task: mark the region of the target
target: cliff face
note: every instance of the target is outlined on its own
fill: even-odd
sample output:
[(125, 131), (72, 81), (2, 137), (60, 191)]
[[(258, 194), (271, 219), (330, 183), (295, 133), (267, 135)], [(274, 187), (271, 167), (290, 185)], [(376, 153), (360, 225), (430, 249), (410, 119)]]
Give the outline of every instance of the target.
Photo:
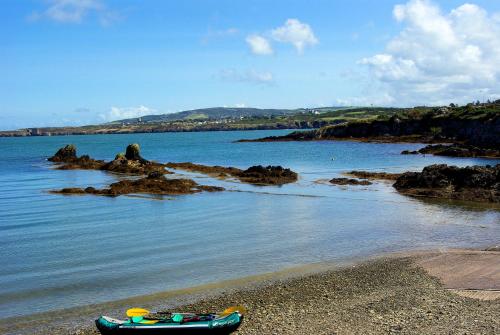
[(402, 120), (394, 117), (386, 121), (374, 121), (370, 123), (349, 123), (333, 126), (325, 127), (314, 132), (313, 139), (349, 138), (347, 137), (360, 138), (372, 138), (392, 136), (393, 137), (408, 137), (417, 135), (422, 139), (429, 141), (433, 140), (462, 141), (474, 145), (482, 147), (500, 147), (500, 118), (498, 114), (492, 117), (474, 120), (454, 118), (426, 118), (411, 120)]
[(421, 115), (411, 116), (406, 115), (402, 117), (395, 115), (387, 120), (377, 120), (369, 122), (350, 122), (323, 127), (317, 130), (301, 132), (294, 132), (284, 136), (263, 138), (255, 141), (299, 141), (344, 139), (377, 140), (387, 142), (422, 142), (426, 143), (439, 142), (461, 142), (484, 148), (500, 148), (500, 106), (495, 106), (495, 112), (488, 111), (481, 114), (481, 110), (472, 112), (462, 111), (451, 111), (446, 108), (437, 109)]

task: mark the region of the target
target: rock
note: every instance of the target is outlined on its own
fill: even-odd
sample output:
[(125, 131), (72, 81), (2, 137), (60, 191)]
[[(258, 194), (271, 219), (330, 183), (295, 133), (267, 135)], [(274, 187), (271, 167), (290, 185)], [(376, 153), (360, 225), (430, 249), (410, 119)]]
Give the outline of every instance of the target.
[(253, 184), (272, 185), (279, 185), (294, 182), (298, 180), (298, 174), (294, 172), (289, 169), (278, 166), (270, 166), (264, 167), (260, 165), (256, 166), (253, 166), (239, 173), (237, 176), (241, 181)]
[(417, 151), (413, 151), (405, 150), (401, 152), (401, 154), (406, 155), (412, 155), (419, 154), (419, 152)]
[(59, 149), (54, 156), (53, 156), (47, 159), (50, 161), (55, 162), (70, 162), (76, 159), (77, 159), (76, 151), (76, 147), (72, 144), (69, 144), (64, 147)]
[(113, 196), (117, 196), (127, 194), (141, 193), (148, 194), (173, 195), (177, 195), (197, 193), (203, 191), (213, 192), (218, 191), (223, 191), (225, 188), (220, 187), (200, 185), (190, 179), (168, 179), (154, 172), (150, 173), (147, 177), (135, 180), (124, 180), (111, 184), (108, 188), (100, 189), (96, 189), (92, 187), (88, 187), (84, 189), (78, 188), (65, 188), (61, 190), (53, 191), (51, 193), (68, 194), (87, 194)]
[(500, 158), (500, 150), (496, 149), (488, 148), (480, 148), (475, 146), (462, 144), (454, 144), (448, 145), (439, 144), (435, 145), (429, 145), (419, 150), (415, 153), (427, 154), (431, 154), (440, 156), (461, 157), (481, 157)]
[(140, 152), (140, 148), (139, 144), (134, 143), (127, 146), (126, 150), (125, 157), (127, 160), (137, 160), (142, 161), (142, 160), (146, 161), (141, 157)]
[(185, 163), (167, 163), (166, 166), (170, 168), (180, 169), (195, 172), (202, 173), (220, 178), (233, 177), (238, 179), (242, 182), (259, 185), (279, 185), (294, 182), (298, 180), (298, 174), (289, 169), (278, 166), (269, 166), (265, 167), (261, 166), (253, 166), (245, 170), (232, 167), (209, 166), (187, 162)]
[(100, 160), (96, 160), (86, 155), (79, 157), (76, 156), (76, 147), (73, 145), (68, 145), (63, 148), (59, 149), (55, 155), (48, 160), (63, 164), (57, 167), (57, 169), (65, 170), (74, 169), (91, 169), (108, 171), (118, 173), (138, 175), (147, 175), (152, 172), (156, 172), (162, 174), (170, 173), (165, 169), (163, 164), (153, 162), (145, 159), (140, 156), (139, 144), (132, 144), (127, 147), (126, 154), (121, 153), (116, 155), (113, 161), (107, 162)]
[(224, 178), (228, 176), (235, 176), (243, 170), (237, 168), (231, 167), (214, 166), (210, 166), (188, 162), (177, 163), (169, 162), (165, 166), (169, 168), (178, 169), (187, 171), (192, 172), (201, 173), (216, 177)]
[(71, 160), (67, 160), (64, 164), (58, 167), (58, 169), (62, 170), (81, 169), (86, 169), (90, 170), (94, 169), (97, 170), (102, 169), (103, 165), (104, 167), (105, 162), (100, 160), (96, 160), (92, 158), (87, 155), (83, 155), (80, 157), (78, 157)]
[(86, 192), (86, 191), (80, 188), (64, 188), (59, 191), (56, 193), (67, 194), (85, 194)]
[(469, 201), (500, 202), (500, 164), (494, 166), (473, 166), (462, 168), (440, 164), (425, 167), (421, 172), (409, 172), (405, 173), (398, 178), (393, 186), (400, 192), (408, 195), (430, 197), (465, 200)]
[(101, 169), (107, 171), (118, 173), (130, 174), (137, 175), (147, 175), (153, 172), (155, 172), (163, 175), (170, 172), (165, 170), (164, 165), (159, 163), (152, 162), (145, 160), (130, 160), (123, 157), (119, 157), (119, 158), (105, 164)]
[(368, 171), (349, 171), (351, 172), (343, 173), (348, 176), (352, 176), (363, 179), (370, 179), (389, 180), (395, 180), (402, 175), (399, 173), (374, 172)]
[(362, 180), (347, 178), (334, 178), (329, 181), (329, 182), (333, 184), (340, 185), (371, 185), (372, 183), (367, 180)]
[(147, 178), (152, 179), (157, 179), (162, 177), (164, 175), (161, 172), (157, 171), (153, 171), (148, 174)]

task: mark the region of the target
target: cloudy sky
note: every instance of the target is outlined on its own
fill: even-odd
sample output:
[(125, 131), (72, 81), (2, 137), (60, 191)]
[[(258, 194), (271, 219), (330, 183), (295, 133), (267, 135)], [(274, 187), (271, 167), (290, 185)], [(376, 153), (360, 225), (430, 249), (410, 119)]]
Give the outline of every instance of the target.
[(251, 0), (245, 1), (223, 0), (143, 1), (135, 0), (3, 0), (0, 16), (0, 129), (34, 126), (100, 123), (115, 119), (214, 106), (244, 106), (274, 108), (287, 108), (344, 105), (381, 105), (401, 106), (446, 104), (500, 98), (500, 0), (445, 1), (429, 0), (338, 0), (286, 1)]

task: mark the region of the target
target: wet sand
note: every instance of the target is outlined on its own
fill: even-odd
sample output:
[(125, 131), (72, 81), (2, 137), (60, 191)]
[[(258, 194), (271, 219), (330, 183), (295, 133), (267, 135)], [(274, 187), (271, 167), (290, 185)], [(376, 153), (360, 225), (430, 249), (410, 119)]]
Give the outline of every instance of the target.
[[(27, 322), (14, 333), (98, 335), (93, 325), (93, 319), (105, 310), (112, 311), (110, 316), (121, 317), (127, 307), (145, 307), (154, 311), (169, 309), (167, 301), (178, 303), (174, 310), (220, 311), (231, 305), (242, 304), (248, 309), (245, 321), (237, 334), (443, 334), (500, 334), (500, 300), (491, 295), (500, 289), (500, 251), (449, 250), (444, 252), (433, 251), (408, 254), (395, 254), (357, 263), (345, 264), (339, 267), (326, 264), (318, 264), (275, 273), (183, 290), (130, 299), (62, 312), (59, 317), (74, 315), (70, 324), (59, 323), (58, 327), (50, 328), (48, 323), (59, 313), (50, 313), (26, 318), (26, 322), (45, 318), (46, 324), (43, 329), (27, 331)], [(455, 293), (461, 290), (486, 293), (486, 300), (476, 299), (473, 295), (463, 296)], [(0, 333), (8, 332), (0, 326)], [(79, 315), (79, 322), (74, 318)]]

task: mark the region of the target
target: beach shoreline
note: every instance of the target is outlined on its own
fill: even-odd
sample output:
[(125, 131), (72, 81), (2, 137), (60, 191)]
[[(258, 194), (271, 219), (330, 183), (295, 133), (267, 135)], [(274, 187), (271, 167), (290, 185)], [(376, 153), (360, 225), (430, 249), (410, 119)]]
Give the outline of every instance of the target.
[[(415, 333), (417, 328), (424, 333), (438, 333), (462, 317), (466, 322), (462, 324), (464, 331), (494, 333), (500, 329), (498, 296), (490, 296), (500, 291), (500, 271), (490, 271), (485, 274), (484, 267), (500, 259), (499, 251), (481, 251), (469, 249), (434, 249), (383, 254), (362, 259), (347, 260), (341, 263), (320, 263), (305, 265), (268, 273), (183, 289), (124, 299), (107, 303), (36, 314), (24, 317), (11, 328), (0, 329), (8, 334), (70, 334), (91, 335), (98, 334), (92, 321), (102, 314), (121, 318), (127, 308), (138, 306), (154, 311), (175, 310), (219, 311), (230, 305), (243, 304), (248, 308), (248, 315), (238, 334), (299, 334), (310, 332), (317, 334), (394, 333)], [(447, 287), (447, 278), (442, 276), (443, 264), (448, 264), (450, 269), (483, 269), (468, 276), (480, 283), (479, 289), (467, 288), (465, 294), (455, 287)], [(423, 323), (428, 315), (437, 316), (440, 322)], [(481, 296), (477, 291), (488, 291), (491, 299), (478, 300)], [(2, 319), (2, 324), (11, 326), (14, 318)], [(317, 317), (315, 310), (329, 317), (325, 319)], [(299, 322), (294, 318), (295, 314), (301, 315)], [(477, 262), (474, 257), (482, 257)]]

